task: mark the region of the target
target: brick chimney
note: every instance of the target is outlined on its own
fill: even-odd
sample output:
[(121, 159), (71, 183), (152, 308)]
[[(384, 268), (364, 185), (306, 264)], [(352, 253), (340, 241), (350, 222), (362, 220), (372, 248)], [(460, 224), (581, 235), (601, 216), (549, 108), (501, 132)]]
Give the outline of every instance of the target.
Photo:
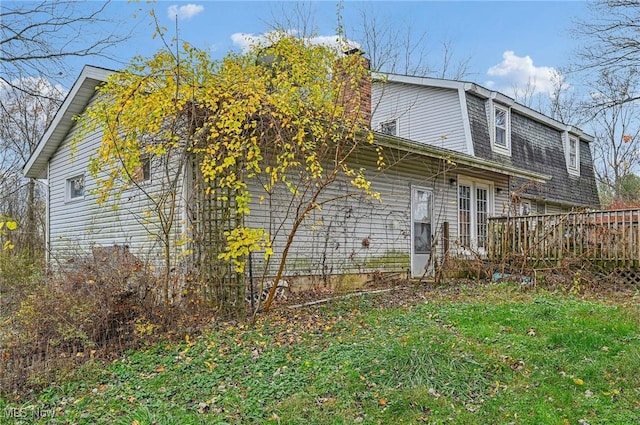
[[(370, 70), (370, 61), (365, 57), (363, 52), (358, 47), (345, 52), (344, 53), (343, 63), (338, 63), (338, 69), (337, 76), (343, 85), (341, 99), (344, 103), (348, 112), (352, 118), (357, 118), (362, 125), (370, 128), (371, 122), (371, 108), (372, 82)], [(345, 67), (351, 70), (355, 70), (357, 81), (353, 82), (344, 72)], [(361, 68), (356, 66), (359, 61), (361, 64)]]

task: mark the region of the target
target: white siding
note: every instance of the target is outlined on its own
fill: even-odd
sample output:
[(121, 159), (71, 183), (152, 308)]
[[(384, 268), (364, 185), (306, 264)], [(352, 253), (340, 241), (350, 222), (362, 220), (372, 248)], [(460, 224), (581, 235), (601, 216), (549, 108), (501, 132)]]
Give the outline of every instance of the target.
[[(99, 206), (96, 200), (96, 181), (92, 179), (87, 169), (90, 158), (95, 154), (100, 142), (100, 133), (94, 133), (79, 143), (72, 154), (71, 142), (75, 129), (72, 129), (50, 160), (49, 174), (50, 196), (49, 213), (50, 221), (49, 248), (52, 265), (90, 254), (93, 247), (107, 247), (115, 245), (128, 245), (131, 252), (142, 260), (158, 264), (162, 256), (162, 245), (158, 236), (162, 234), (153, 213), (148, 213), (152, 204), (139, 189), (133, 188), (124, 192), (116, 208), (113, 199)], [(79, 175), (85, 175), (85, 197), (68, 201), (66, 194), (67, 179)], [(183, 202), (179, 199), (172, 237), (174, 241), (180, 238), (183, 228)], [(152, 167), (152, 180), (145, 187), (150, 193), (160, 189), (161, 180), (159, 167)]]
[(372, 129), (377, 131), (382, 123), (397, 119), (397, 136), (435, 146), (447, 148), (461, 153), (474, 154), (468, 150), (471, 143), (466, 139), (470, 137), (465, 130), (464, 122), (468, 118), (463, 116), (463, 108), (461, 104), (458, 89), (429, 87), (388, 82), (374, 84), (372, 92)]
[[(325, 206), (322, 210), (314, 210), (299, 229), (288, 255), (285, 276), (309, 275), (326, 276), (344, 273), (368, 273), (376, 271), (397, 272), (407, 272), (410, 266), (411, 238), (411, 219), (410, 214), (411, 186), (415, 185), (433, 190), (434, 204), (432, 230), (437, 243), (436, 260), (441, 261), (443, 254), (443, 222), (449, 222), (449, 248), (455, 249), (457, 238), (457, 186), (448, 180), (462, 176), (493, 181), (495, 187), (508, 187), (508, 177), (500, 174), (462, 169), (447, 169), (440, 160), (415, 155), (407, 156), (395, 151), (395, 157), (405, 156), (399, 164), (383, 172), (374, 172), (370, 175), (373, 189), (381, 194), (382, 202), (364, 199), (360, 196), (341, 199)], [(259, 278), (263, 271), (267, 276), (274, 275), (283, 250), (293, 220), (287, 218), (290, 195), (281, 193), (260, 203), (257, 191), (253, 201), (251, 214), (246, 221), (246, 226), (263, 227), (271, 225), (273, 230), (283, 225), (274, 244), (269, 270), (264, 271), (264, 257), (257, 252), (253, 257), (254, 275)], [(500, 215), (502, 205), (509, 197), (506, 189), (499, 194), (492, 194), (491, 215)], [(324, 199), (346, 193), (352, 187), (345, 182), (332, 185)], [(356, 163), (370, 170), (376, 170), (374, 156), (361, 154)]]

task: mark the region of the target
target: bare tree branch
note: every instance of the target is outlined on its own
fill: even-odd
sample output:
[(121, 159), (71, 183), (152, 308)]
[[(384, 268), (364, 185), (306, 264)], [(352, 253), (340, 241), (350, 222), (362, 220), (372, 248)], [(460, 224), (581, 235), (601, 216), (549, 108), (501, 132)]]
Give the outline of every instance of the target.
[(578, 53), (579, 64), (575, 65), (577, 69), (585, 71), (593, 70), (597, 71), (604, 68), (615, 71), (628, 66), (637, 66), (640, 62), (640, 0), (606, 0), (591, 3), (591, 16), (586, 20), (579, 22), (574, 33), (585, 41), (584, 45)]
[[(44, 244), (43, 238), (44, 230), (40, 224), (44, 222), (44, 193), (34, 180), (28, 180), (23, 177), (20, 171), (34, 149), (55, 113), (63, 94), (46, 80), (38, 78), (26, 78), (15, 82), (21, 86), (17, 89), (0, 83), (0, 215), (11, 216), (22, 224), (14, 236), (14, 242), (20, 250), (25, 249), (33, 259), (43, 252)], [(29, 96), (29, 92), (43, 93), (47, 96)], [(48, 99), (57, 97), (58, 101)]]
[[(28, 89), (15, 82), (27, 76), (46, 78), (57, 83), (67, 70), (66, 61), (71, 58), (93, 56), (110, 57), (109, 50), (127, 39), (130, 34), (121, 32), (123, 27), (105, 15), (109, 2), (100, 3), (80, 2), (70, 0), (53, 2), (45, 0), (38, 2), (14, 2), (3, 4), (0, 13), (0, 61), (1, 65), (0, 80), (15, 89)], [(29, 92), (30, 95), (43, 96), (41, 93)]]
[(640, 98), (640, 74), (634, 67), (616, 72), (605, 70), (601, 71), (599, 78), (594, 82), (590, 95), (590, 100), (582, 104), (583, 112), (593, 127), (593, 132), (596, 140), (593, 144), (596, 177), (600, 186), (602, 194), (611, 201), (620, 200), (624, 197), (624, 190), (623, 183), (629, 176), (640, 171), (640, 158), (638, 149), (640, 145), (640, 108), (633, 102), (624, 102), (619, 99)]

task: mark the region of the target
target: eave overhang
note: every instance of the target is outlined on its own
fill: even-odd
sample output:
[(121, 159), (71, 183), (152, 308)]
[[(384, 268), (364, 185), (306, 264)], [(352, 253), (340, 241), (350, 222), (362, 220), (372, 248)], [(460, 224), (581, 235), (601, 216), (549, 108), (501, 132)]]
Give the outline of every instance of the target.
[(479, 158), (451, 150), (430, 145), (390, 135), (374, 132), (374, 144), (382, 147), (399, 149), (406, 152), (438, 159), (449, 160), (456, 164), (471, 167), (478, 169), (500, 173), (511, 176), (523, 178), (533, 181), (543, 183), (550, 181), (552, 176), (521, 169), (500, 163)]
[(116, 71), (90, 66), (85, 66), (40, 140), (34, 151), (23, 168), (23, 173), (26, 177), (42, 179), (47, 177), (47, 164), (74, 125), (74, 117), (82, 113), (94, 95), (98, 86), (105, 81), (109, 75)]

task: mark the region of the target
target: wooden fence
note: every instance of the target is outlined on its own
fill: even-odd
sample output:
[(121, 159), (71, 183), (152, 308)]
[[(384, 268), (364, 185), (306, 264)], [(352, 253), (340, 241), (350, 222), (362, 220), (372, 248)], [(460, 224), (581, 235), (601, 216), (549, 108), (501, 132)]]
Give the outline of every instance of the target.
[(487, 253), (490, 260), (531, 267), (550, 267), (571, 263), (583, 266), (591, 266), (603, 271), (623, 268), (627, 270), (640, 271), (640, 209), (536, 215), (509, 217), (495, 217), (489, 219)]

